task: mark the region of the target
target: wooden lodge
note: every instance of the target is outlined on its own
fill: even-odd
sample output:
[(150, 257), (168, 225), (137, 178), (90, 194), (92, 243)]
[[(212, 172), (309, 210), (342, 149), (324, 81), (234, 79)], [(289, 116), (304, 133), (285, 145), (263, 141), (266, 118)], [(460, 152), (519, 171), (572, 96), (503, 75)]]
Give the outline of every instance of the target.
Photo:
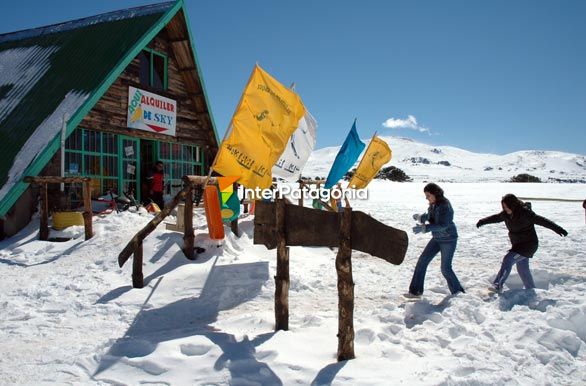
[[(123, 10), (54, 25), (0, 35), (0, 68), (4, 73), (0, 80), (0, 239), (14, 234), (28, 223), (37, 206), (38, 188), (25, 182), (25, 176), (91, 177), (92, 197), (101, 196), (109, 192), (130, 193), (138, 200), (145, 200), (145, 175), (158, 159), (164, 163), (166, 193), (171, 195), (180, 190), (183, 175), (205, 175), (218, 149), (218, 139), (192, 41), (184, 3), (179, 1)], [(81, 202), (81, 185), (68, 185), (62, 193), (58, 184), (50, 187), (49, 207), (71, 209)]]

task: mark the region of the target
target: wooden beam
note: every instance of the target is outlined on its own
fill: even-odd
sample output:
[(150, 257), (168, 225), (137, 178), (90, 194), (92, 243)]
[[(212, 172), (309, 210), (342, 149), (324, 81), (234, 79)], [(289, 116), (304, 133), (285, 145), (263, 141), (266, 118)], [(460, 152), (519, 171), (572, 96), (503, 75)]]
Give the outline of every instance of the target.
[(303, 191), (303, 187), (304, 185), (302, 181), (300, 181), (299, 183), (299, 187), (300, 193), (301, 191), (300, 197), (298, 201), (298, 205), (302, 207), (304, 206)]
[(83, 215), (84, 219), (85, 235), (85, 240), (88, 240), (93, 237), (92, 215), (91, 196), (91, 184), (88, 180), (83, 183), (82, 191), (84, 204), (84, 211)]
[(23, 179), (25, 183), (35, 183), (39, 184), (58, 183), (77, 183), (90, 182), (92, 178), (86, 177), (71, 177), (49, 176), (27, 176)]
[(47, 184), (43, 183), (41, 187), (40, 213), (40, 220), (39, 239), (44, 241), (48, 240), (49, 233), (48, 222), (48, 197)]
[(239, 233), (238, 218), (236, 218), (230, 222), (230, 225), (232, 233), (238, 237), (239, 237)]
[(195, 260), (194, 247), (194, 241), (193, 216), (193, 189), (191, 185), (188, 185), (185, 197), (184, 222), (184, 245), (183, 250), (186, 257), (191, 260)]
[(285, 232), (286, 234), (285, 223), (286, 208), (284, 199), (280, 198), (276, 200), (276, 226), (277, 248), (277, 264), (275, 280), (275, 330), (288, 330), (289, 310), (288, 294), (290, 285), (289, 268), (289, 249), (286, 245)]
[[(238, 237), (239, 237), (238, 217), (237, 217), (232, 221), (231, 222), (231, 230), (234, 235)], [(237, 194), (238, 190), (238, 184), (234, 182), (233, 187), (234, 194)]]
[(351, 237), (352, 208), (346, 207), (340, 217), (340, 243), (336, 259), (336, 265), (339, 308), (338, 323), (338, 341), (337, 360), (340, 361), (355, 359), (354, 346), (354, 335), (353, 321), (354, 299), (354, 284), (352, 275), (351, 252), (352, 254)]
[[(352, 248), (383, 259), (388, 262), (397, 265), (402, 263), (406, 255), (408, 244), (408, 237), (406, 232), (384, 224), (364, 213), (359, 211), (352, 211), (351, 231), (352, 237)], [(339, 243), (339, 213), (331, 212), (293, 205), (287, 205), (286, 228), (286, 244), (290, 246), (337, 247)], [(276, 235), (276, 204), (272, 202), (256, 201), (254, 227), (254, 244), (264, 244), (269, 250), (277, 248)]]
[(133, 288), (144, 288), (144, 280), (142, 268), (143, 262), (143, 244), (141, 240), (137, 245), (134, 251), (133, 266), (132, 276)]
[[(194, 185), (204, 185), (209, 177), (205, 176), (195, 176), (189, 175), (183, 177), (183, 181)], [(206, 182), (209, 184), (216, 184), (219, 182), (218, 181), (217, 177), (210, 177), (208, 181)]]
[(151, 221), (132, 238), (118, 256), (118, 263), (121, 268), (138, 247), (142, 245), (142, 241), (166, 218), (177, 205), (180, 200), (184, 198), (187, 190), (184, 189), (177, 193), (173, 200), (166, 205)]

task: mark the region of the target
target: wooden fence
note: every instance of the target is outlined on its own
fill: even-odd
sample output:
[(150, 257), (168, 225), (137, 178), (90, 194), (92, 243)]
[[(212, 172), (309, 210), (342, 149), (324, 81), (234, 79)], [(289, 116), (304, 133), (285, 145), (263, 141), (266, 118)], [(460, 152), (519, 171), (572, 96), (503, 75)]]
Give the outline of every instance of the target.
[(48, 184), (75, 183), (82, 183), (82, 193), (84, 205), (84, 210), (83, 214), (85, 233), (85, 240), (89, 240), (93, 235), (91, 197), (91, 178), (85, 177), (71, 177), (49, 176), (26, 176), (23, 182), (36, 184), (40, 185), (41, 190), (40, 211), (40, 219), (39, 240), (48, 240), (49, 236), (48, 217), (49, 217), (48, 198)]

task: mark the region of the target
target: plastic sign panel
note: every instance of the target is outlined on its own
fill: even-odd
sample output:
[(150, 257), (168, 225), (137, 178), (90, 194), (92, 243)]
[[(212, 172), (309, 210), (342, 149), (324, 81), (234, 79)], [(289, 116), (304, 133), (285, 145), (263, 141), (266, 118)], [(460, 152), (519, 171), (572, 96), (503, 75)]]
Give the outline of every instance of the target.
[(171, 99), (129, 86), (129, 92), (127, 118), (127, 125), (131, 128), (173, 136), (176, 136), (176, 101)]

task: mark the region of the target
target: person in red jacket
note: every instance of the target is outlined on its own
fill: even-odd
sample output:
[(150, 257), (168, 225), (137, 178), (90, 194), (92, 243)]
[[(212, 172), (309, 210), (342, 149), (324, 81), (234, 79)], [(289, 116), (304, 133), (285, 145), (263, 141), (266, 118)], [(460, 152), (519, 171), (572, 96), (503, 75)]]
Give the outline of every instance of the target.
[(164, 200), (163, 196), (164, 192), (164, 165), (162, 161), (157, 161), (154, 166), (151, 170), (146, 177), (149, 189), (149, 196), (152, 200), (160, 209), (164, 209)]

